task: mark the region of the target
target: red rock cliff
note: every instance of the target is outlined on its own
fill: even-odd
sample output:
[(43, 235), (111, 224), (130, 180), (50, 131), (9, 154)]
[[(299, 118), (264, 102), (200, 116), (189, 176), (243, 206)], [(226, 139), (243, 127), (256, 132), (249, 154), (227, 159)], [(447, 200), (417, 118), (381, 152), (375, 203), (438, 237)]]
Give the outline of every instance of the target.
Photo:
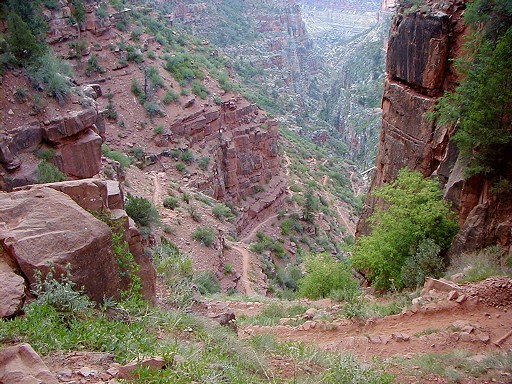
[(453, 127), (439, 127), (424, 115), (434, 106), (436, 100), (444, 91), (452, 90), (456, 79), (451, 60), (459, 56), (466, 28), (461, 17), (465, 8), (465, 0), (437, 5), (421, 6), (417, 11), (400, 9), (395, 16), (391, 29), (387, 56), (386, 77), (382, 104), (383, 114), (379, 148), (376, 163), (376, 170), (362, 216), (358, 225), (358, 235), (370, 232), (366, 220), (381, 202), (371, 197), (371, 192), (376, 188), (393, 180), (401, 168), (406, 167), (417, 170), (427, 176), (438, 176), (444, 188), (445, 198), (451, 201), (460, 218), (461, 230), (453, 241), (451, 254), (474, 250), (496, 243), (510, 249), (512, 222), (512, 201), (490, 194), (490, 183), (482, 177), (463, 178), (464, 165), (452, 140)]

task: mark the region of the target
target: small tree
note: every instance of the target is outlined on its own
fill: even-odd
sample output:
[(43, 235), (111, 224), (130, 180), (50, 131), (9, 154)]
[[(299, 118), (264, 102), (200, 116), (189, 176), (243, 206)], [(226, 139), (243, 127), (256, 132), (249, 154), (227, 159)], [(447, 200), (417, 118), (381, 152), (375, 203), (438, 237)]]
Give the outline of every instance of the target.
[(7, 20), (7, 25), (9, 34), (7, 40), (10, 52), (14, 55), (16, 59), (22, 63), (39, 56), (45, 52), (45, 47), (42, 43), (38, 42), (36, 38), (32, 33), (29, 27), (16, 12), (11, 11), (9, 14)]
[(387, 289), (393, 286), (400, 288), (404, 286), (401, 271), (408, 258), (416, 253), (419, 245), (424, 239), (430, 239), (439, 246), (442, 251), (447, 249), (458, 229), (454, 215), (448, 203), (442, 200), (442, 191), (434, 180), (426, 179), (418, 172), (404, 168), (400, 172), (396, 180), (374, 192), (374, 196), (382, 199), (390, 207), (386, 209), (377, 209), (371, 216), (369, 220), (372, 228), (372, 234), (358, 238), (351, 260), (354, 266), (364, 272), (369, 281), (378, 289)]

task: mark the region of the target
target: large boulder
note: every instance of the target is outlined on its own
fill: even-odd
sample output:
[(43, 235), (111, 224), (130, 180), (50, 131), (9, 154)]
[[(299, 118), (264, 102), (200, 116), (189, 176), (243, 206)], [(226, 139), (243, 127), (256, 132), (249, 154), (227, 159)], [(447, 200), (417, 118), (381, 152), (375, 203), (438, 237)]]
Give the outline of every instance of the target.
[(34, 273), (40, 269), (44, 274), (49, 271), (49, 264), (53, 265), (57, 275), (65, 273), (67, 264), (71, 264), (73, 279), (81, 288), (83, 286), (88, 295), (98, 303), (105, 297), (118, 297), (120, 284), (117, 262), (112, 251), (111, 231), (108, 226), (79, 206), (68, 195), (49, 188), (42, 188), (25, 191), (19, 191), (0, 195), (0, 243), (3, 247), (7, 256), (17, 265), (30, 284), (34, 284)]
[(57, 384), (58, 380), (53, 376), (38, 354), (33, 349), (29, 344), (21, 344), (19, 345), (10, 346), (0, 350), (0, 383), (13, 384)]
[[(15, 191), (24, 190), (29, 190), (46, 188), (50, 188), (64, 193), (70, 197), (79, 205), (86, 210), (99, 212), (108, 208), (112, 208), (108, 204), (110, 193), (107, 192), (107, 182), (96, 179), (80, 179), (82, 180), (67, 181), (43, 184), (38, 184), (19, 187), (15, 189)], [(117, 184), (117, 190), (119, 190), (117, 181), (112, 183)]]
[(25, 295), (25, 282), (22, 276), (16, 273), (12, 267), (7, 262), (3, 254), (2, 248), (0, 246), (0, 281), (2, 282), (0, 286), (0, 318), (5, 318), (13, 316), (19, 311), (22, 306)]

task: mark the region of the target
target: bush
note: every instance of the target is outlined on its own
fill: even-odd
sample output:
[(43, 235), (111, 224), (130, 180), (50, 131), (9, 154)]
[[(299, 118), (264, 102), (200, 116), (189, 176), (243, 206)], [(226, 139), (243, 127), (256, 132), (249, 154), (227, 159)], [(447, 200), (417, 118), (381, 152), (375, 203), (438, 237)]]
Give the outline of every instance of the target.
[(359, 292), (359, 283), (352, 275), (350, 266), (347, 262), (335, 260), (333, 257), (327, 254), (317, 254), (309, 257), (305, 262), (306, 274), (298, 283), (299, 289), (299, 295), (312, 299), (316, 299), (328, 297), (332, 292), (336, 291), (337, 296), (348, 300), (356, 296)]
[(181, 174), (186, 173), (186, 167), (184, 163), (178, 163), (176, 164), (176, 168)]
[(138, 82), (137, 79), (133, 78), (131, 84), (131, 91), (139, 100), (139, 102), (145, 98), (142, 90), (141, 87)]
[(119, 163), (123, 169), (124, 168), (131, 166), (131, 161), (129, 157), (122, 153), (117, 151), (111, 150), (107, 144), (102, 144), (102, 151), (103, 155), (115, 161), (119, 162)]
[(193, 232), (192, 237), (194, 240), (199, 242), (208, 247), (210, 247), (214, 242), (217, 236), (216, 230), (210, 227), (202, 226), (200, 227), (199, 227)]
[(61, 104), (65, 103), (68, 95), (71, 91), (73, 84), (71, 80), (73, 73), (71, 67), (67, 63), (60, 59), (49, 54), (45, 54), (44, 56), (40, 56), (36, 59), (28, 66), (27, 70), (32, 83), (36, 86), (43, 86), (48, 95), (55, 98)]
[(283, 258), (286, 254), (284, 247), (278, 240), (275, 240), (261, 232), (257, 232), (257, 242), (250, 245), (250, 250), (257, 253), (262, 254), (264, 250), (271, 251), (276, 257)]
[(207, 170), (209, 165), (210, 159), (207, 157), (202, 157), (198, 159), (197, 163), (199, 168), (203, 170)]
[(99, 73), (104, 73), (105, 71), (101, 66), (99, 63), (97, 55), (93, 53), (88, 60), (87, 63), (85, 71), (86, 75), (89, 75), (94, 72)]
[(27, 63), (33, 59), (41, 56), (45, 53), (46, 49), (45, 45), (37, 40), (27, 24), (15, 11), (10, 11), (7, 20), (7, 26), (9, 33), (7, 39), (10, 53), (21, 63)]
[(179, 308), (186, 309), (191, 305), (194, 293), (192, 283), (193, 274), (192, 261), (189, 256), (181, 252), (175, 244), (162, 238), (162, 242), (154, 249), (153, 258), (157, 272), (163, 279), (165, 285), (169, 288), (168, 292), (167, 301), (172, 305)]
[(193, 154), (187, 149), (181, 155), (181, 159), (184, 163), (189, 164), (194, 160)]
[(144, 107), (146, 111), (148, 116), (151, 118), (158, 116), (165, 116), (165, 113), (161, 110), (159, 105), (155, 102), (144, 102)]
[(197, 286), (199, 291), (202, 295), (209, 294), (220, 293), (221, 289), (219, 281), (216, 276), (212, 271), (204, 271), (195, 276), (194, 282)]
[(163, 202), (163, 206), (166, 208), (171, 209), (173, 210), (179, 206), (179, 202), (177, 198), (173, 196), (169, 196), (165, 198)]
[(125, 204), (125, 210), (128, 215), (133, 219), (138, 226), (145, 227), (150, 227), (159, 223), (160, 220), (158, 211), (154, 205), (148, 200), (142, 197), (138, 197), (128, 194), (126, 203)]
[(196, 206), (188, 206), (187, 210), (191, 217), (195, 222), (200, 222), (201, 220), (201, 215), (199, 211)]
[(67, 180), (65, 174), (60, 171), (57, 167), (50, 163), (44, 160), (42, 160), (38, 165), (36, 170), (37, 178), (36, 183), (42, 184), (43, 183), (47, 183), (58, 182)]
[(201, 82), (197, 80), (194, 80), (191, 85), (193, 93), (198, 96), (202, 99), (206, 99), (209, 93), (208, 88)]
[(49, 271), (43, 280), (41, 270), (37, 270), (34, 274), (35, 282), (33, 286), (32, 292), (37, 298), (33, 304), (48, 305), (60, 312), (74, 313), (94, 307), (94, 303), (77, 288), (75, 283), (71, 280), (71, 264), (66, 265), (66, 274), (61, 274), (58, 280), (55, 277), (55, 268), (51, 266)]
[(225, 218), (229, 220), (235, 217), (235, 216), (229, 207), (222, 203), (217, 203), (212, 210), (212, 214), (218, 219), (222, 222)]
[(168, 90), (165, 95), (162, 101), (165, 105), (167, 105), (178, 100), (179, 100), (179, 95), (174, 92), (175, 91), (169, 90)]
[(159, 125), (154, 128), (154, 132), (156, 135), (160, 135), (164, 133), (164, 129), (163, 125)]
[(436, 181), (426, 179), (418, 172), (404, 168), (400, 172), (396, 180), (374, 192), (374, 196), (381, 199), (389, 205), (388, 209), (375, 211), (370, 218), (370, 223), (373, 231), (370, 235), (360, 237), (357, 242), (351, 259), (354, 266), (364, 272), (368, 280), (378, 289), (400, 288), (404, 286), (402, 278), (402, 269), (408, 258), (415, 254), (420, 243), (426, 239), (430, 239), (439, 246), (442, 252), (448, 248), (458, 228), (454, 215), (447, 202), (442, 200), (442, 193)]
[(426, 277), (439, 278), (445, 269), (445, 264), (443, 259), (440, 255), (440, 247), (431, 239), (425, 239), (420, 242), (418, 246), (415, 254), (408, 258), (402, 268), (401, 277), (405, 287), (412, 288), (416, 288), (423, 285)]

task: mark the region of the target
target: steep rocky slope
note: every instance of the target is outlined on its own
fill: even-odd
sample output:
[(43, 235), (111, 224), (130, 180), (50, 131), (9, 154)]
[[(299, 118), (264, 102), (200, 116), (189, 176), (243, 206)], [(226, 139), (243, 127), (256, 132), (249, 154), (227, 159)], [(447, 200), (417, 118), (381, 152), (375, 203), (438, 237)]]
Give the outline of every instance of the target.
[[(386, 78), (382, 105), (383, 117), (379, 148), (376, 164), (376, 173), (373, 179), (370, 191), (394, 179), (401, 168), (406, 167), (418, 170), (426, 176), (438, 176), (444, 188), (445, 198), (451, 201), (459, 216), (461, 230), (453, 242), (451, 253), (475, 250), (497, 242), (508, 250), (511, 244), (510, 230), (512, 226), (510, 219), (512, 206), (510, 198), (492, 193), (490, 182), (480, 174), (467, 179), (463, 177), (464, 163), (459, 157), (453, 138), (454, 128), (449, 126), (438, 126), (425, 114), (433, 109), (437, 99), (443, 92), (453, 90), (457, 80), (452, 61), (459, 56), (467, 29), (462, 18), (466, 2), (446, 3), (428, 3), (418, 8), (400, 9), (393, 21), (387, 55)], [(368, 226), (365, 220), (380, 203), (370, 196), (358, 226), (358, 234), (368, 234)]]

